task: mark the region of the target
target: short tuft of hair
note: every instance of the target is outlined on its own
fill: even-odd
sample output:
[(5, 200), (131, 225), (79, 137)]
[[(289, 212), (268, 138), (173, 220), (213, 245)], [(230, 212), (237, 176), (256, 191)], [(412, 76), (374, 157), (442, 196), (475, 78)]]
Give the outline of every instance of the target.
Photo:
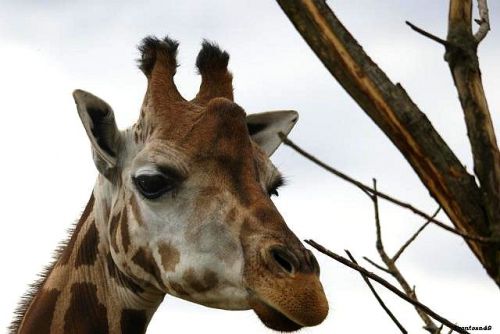
[(138, 66), (145, 75), (149, 75), (153, 68), (157, 59), (158, 54), (162, 53), (168, 57), (173, 61), (174, 68), (178, 66), (176, 59), (179, 43), (176, 41), (166, 36), (162, 39), (160, 39), (155, 36), (146, 36), (141, 42), (138, 47), (142, 57), (138, 61)]
[(221, 49), (216, 43), (207, 40), (203, 40), (201, 49), (197, 57), (196, 61), (196, 65), (200, 74), (202, 74), (213, 71), (222, 71), (226, 70), (228, 65), (229, 59), (229, 54)]

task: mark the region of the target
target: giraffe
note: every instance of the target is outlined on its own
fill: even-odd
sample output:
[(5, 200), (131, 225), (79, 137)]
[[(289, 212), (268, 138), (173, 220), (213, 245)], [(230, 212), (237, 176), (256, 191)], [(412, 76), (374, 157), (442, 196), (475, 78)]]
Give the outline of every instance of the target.
[(174, 82), (178, 43), (168, 37), (161, 39), (150, 36), (141, 41), (139, 67), (147, 78), (147, 88), (138, 120), (133, 126), (122, 131), (118, 130), (112, 108), (101, 99), (83, 90), (76, 90), (73, 94), (78, 113), (91, 144), (93, 160), (99, 173), (91, 197), (69, 240), (62, 248), (54, 261), (17, 310), (17, 318), (10, 327), (12, 333), (145, 333), (149, 321), (167, 294), (210, 307), (231, 310), (253, 310), (264, 325), (274, 330), (289, 331), (320, 324), (328, 314), (328, 304), (319, 277), (319, 266), (311, 251), (306, 249), (285, 223), (271, 199), (284, 180), (269, 158), (281, 143), (279, 132), (288, 134), (298, 119), (296, 111), (278, 111), (247, 115), (233, 100), (232, 74), (228, 70), (229, 55), (214, 43), (204, 41), (195, 63), (202, 80), (199, 91), (190, 102), (181, 96)]

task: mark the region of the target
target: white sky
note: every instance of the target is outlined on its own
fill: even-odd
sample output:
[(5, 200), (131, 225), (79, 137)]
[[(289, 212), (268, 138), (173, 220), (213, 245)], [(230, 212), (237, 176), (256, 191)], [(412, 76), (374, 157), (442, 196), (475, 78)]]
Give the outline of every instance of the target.
[[(0, 288), (0, 328), (7, 327), (18, 299), (49, 259), (58, 242), (66, 237), (66, 230), (78, 217), (90, 194), (96, 175), (87, 138), (78, 118), (70, 92), (76, 88), (86, 89), (105, 99), (114, 108), (119, 127), (127, 127), (136, 120), (145, 89), (145, 78), (135, 66), (136, 45), (147, 34), (168, 35), (180, 41), (179, 67), (176, 81), (182, 93), (188, 97), (196, 93), (199, 83), (193, 66), (202, 37), (216, 41), (231, 54), (230, 67), (234, 73), (235, 99), (248, 113), (276, 109), (297, 109), (302, 117), (291, 135), (292, 139), (325, 161), (367, 183), (376, 176), (380, 189), (412, 203), (428, 212), (433, 212), (437, 206), (400, 153), (332, 78), (273, 1), (67, 1), (12, 1), (0, 0), (0, 102), (3, 118), (0, 140), (3, 156), (0, 173), (4, 176), (0, 193), (3, 231), (0, 235), (0, 253), (3, 266)], [(436, 44), (412, 32), (403, 22), (408, 20), (444, 38), (446, 31), (447, 1), (358, 1), (329, 2), (341, 20), (394, 82), (401, 82), (470, 171), (472, 166), (463, 118), (442, 49)], [(311, 238), (339, 253), (348, 248), (360, 260), (364, 254), (376, 259), (372, 202), (357, 189), (315, 167), (287, 147), (281, 147), (273, 158), (290, 182), (276, 201), (290, 228), (302, 239)], [(399, 260), (402, 271), (416, 288), (421, 301), (459, 325), (493, 325), (493, 333), (500, 333), (498, 289), (486, 274), (462, 240), (431, 225)], [(358, 274), (317, 253), (322, 268), (322, 279), (331, 307), (330, 314), (324, 323), (302, 333), (398, 333), (397, 329), (379, 306)], [(149, 333), (177, 332), (244, 333), (268, 332), (252, 312), (233, 312), (209, 309), (167, 296), (151, 323)], [(498, 130), (500, 101), (500, 67), (500, 2), (490, 1), (492, 31), (479, 49), (485, 88), (495, 123)], [(380, 203), (386, 248), (394, 252), (422, 222), (419, 218), (387, 203)], [(378, 288), (387, 303), (411, 333), (424, 333), (421, 322), (412, 308), (392, 295)]]

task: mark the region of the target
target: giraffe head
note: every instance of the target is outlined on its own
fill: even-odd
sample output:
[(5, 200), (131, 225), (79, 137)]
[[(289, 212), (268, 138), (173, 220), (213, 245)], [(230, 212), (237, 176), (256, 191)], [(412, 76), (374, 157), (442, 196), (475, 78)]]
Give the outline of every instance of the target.
[(266, 326), (277, 330), (289, 331), (322, 323), (328, 312), (328, 304), (319, 279), (319, 266), (313, 255), (290, 230), (270, 198), (283, 181), (280, 174), (268, 158), (281, 143), (279, 132), (288, 134), (298, 117), (295, 111), (281, 111), (247, 115), (233, 100), (232, 76), (227, 69), (229, 55), (213, 44), (204, 42), (196, 63), (202, 78), (200, 90), (192, 101), (185, 100), (178, 91), (173, 80), (177, 65), (176, 58), (178, 43), (168, 38), (160, 39), (148, 36), (141, 44), (139, 66), (147, 78), (148, 84), (139, 120), (133, 127), (123, 131), (117, 129), (111, 107), (96, 96), (80, 90), (74, 92), (77, 109), (92, 145), (94, 161), (100, 174), (94, 196), (102, 202), (103, 231), (109, 248), (109, 258), (123, 274), (143, 287), (156, 290), (207, 306), (232, 310), (253, 309)]

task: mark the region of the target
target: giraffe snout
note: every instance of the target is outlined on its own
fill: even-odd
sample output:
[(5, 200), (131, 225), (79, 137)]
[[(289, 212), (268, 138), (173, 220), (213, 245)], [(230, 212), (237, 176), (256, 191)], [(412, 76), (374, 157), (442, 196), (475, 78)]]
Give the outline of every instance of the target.
[(266, 326), (274, 330), (286, 332), (295, 331), (303, 327), (315, 326), (321, 323), (327, 316), (329, 309), (328, 302), (319, 278), (319, 265), (312, 253), (300, 245), (292, 247), (276, 243), (261, 250), (261, 255), (265, 268), (269, 271), (256, 275), (251, 271), (249, 277), (253, 282), (251, 289), (253, 293), (252, 297), (248, 302), (257, 315)]

